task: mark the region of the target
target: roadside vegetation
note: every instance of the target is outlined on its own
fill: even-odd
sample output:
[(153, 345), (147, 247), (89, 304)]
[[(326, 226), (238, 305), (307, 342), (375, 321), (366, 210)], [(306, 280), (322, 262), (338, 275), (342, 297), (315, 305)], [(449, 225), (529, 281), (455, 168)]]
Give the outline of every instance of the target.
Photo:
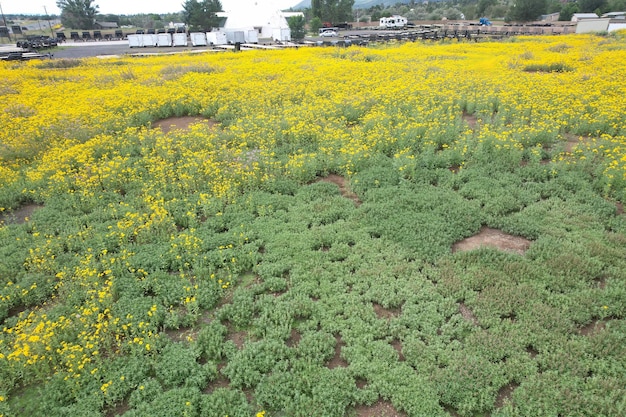
[[(626, 224), (622, 203), (626, 200), (626, 52), (623, 33), (606, 36), (520, 37), (493, 43), (402, 43), (364, 48), (302, 48), (291, 50), (82, 60), (61, 65), (33, 62), (0, 64), (0, 415), (7, 416), (373, 416), (385, 409), (403, 416), (622, 416), (626, 409)], [(464, 240), (486, 232), (498, 239), (468, 248)]]

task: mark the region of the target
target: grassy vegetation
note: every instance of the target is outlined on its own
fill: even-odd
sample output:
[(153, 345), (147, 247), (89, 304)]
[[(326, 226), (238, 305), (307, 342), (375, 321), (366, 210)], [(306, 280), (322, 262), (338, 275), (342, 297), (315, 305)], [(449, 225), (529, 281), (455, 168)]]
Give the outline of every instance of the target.
[[(0, 133), (0, 260), (0, 416), (353, 416), (382, 403), (408, 416), (622, 416), (626, 407), (626, 223), (621, 204), (626, 196), (623, 82), (626, 55), (614, 49), (616, 38), (574, 37), (518, 39), (510, 43), (389, 45), (381, 48), (327, 49), (82, 61), (79, 66), (48, 67), (37, 63), (0, 63), (4, 131)], [(484, 226), (529, 240), (529, 248), (522, 255), (484, 246), (468, 252), (452, 251), (453, 244), (479, 233)], [(214, 121), (165, 134), (149, 126), (158, 119), (198, 114)], [(560, 61), (572, 69), (564, 72), (527, 72), (526, 64), (548, 65)], [(34, 209), (25, 220), (20, 209)]]

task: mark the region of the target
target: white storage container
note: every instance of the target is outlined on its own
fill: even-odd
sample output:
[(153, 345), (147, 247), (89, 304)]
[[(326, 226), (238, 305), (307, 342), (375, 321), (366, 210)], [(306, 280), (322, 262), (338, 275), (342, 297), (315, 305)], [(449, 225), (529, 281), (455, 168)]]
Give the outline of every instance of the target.
[(253, 29), (254, 30), (248, 30), (244, 32), (245, 40), (246, 43), (254, 43), (254, 44), (258, 43), (258, 33), (257, 31)]
[(143, 47), (143, 35), (137, 34), (131, 34), (127, 36), (130, 48), (137, 47)]
[(219, 32), (209, 32), (206, 34), (208, 43), (214, 45), (223, 45), (228, 43), (227, 37), (225, 33), (221, 32), (217, 31)]
[(192, 46), (206, 46), (207, 44), (207, 38), (205, 33), (203, 32), (194, 32), (190, 34), (190, 35)]
[(187, 46), (188, 44), (187, 34), (185, 33), (174, 33), (173, 36), (173, 46)]
[(172, 38), (171, 34), (167, 33), (157, 34), (157, 46), (162, 47), (171, 47), (172, 45)]
[(235, 31), (235, 30), (231, 31), (226, 31), (227, 41), (230, 43), (244, 43), (246, 42), (245, 35), (244, 31), (240, 30)]
[(276, 41), (291, 41), (291, 30), (288, 28), (276, 28), (272, 30), (272, 39)]
[(144, 34), (142, 35), (141, 35), (143, 39), (143, 46), (146, 47), (153, 47), (157, 46), (157, 35), (155, 34)]

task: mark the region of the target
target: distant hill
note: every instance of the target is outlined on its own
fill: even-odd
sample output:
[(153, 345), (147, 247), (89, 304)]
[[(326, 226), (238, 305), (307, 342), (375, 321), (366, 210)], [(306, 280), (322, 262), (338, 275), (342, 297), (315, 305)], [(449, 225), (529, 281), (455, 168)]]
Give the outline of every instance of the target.
[[(394, 5), (398, 3), (410, 3), (410, 0), (355, 0), (354, 8), (364, 9), (369, 8), (373, 6), (381, 4), (387, 6)], [(311, 0), (304, 0), (292, 7), (295, 10), (311, 7)]]

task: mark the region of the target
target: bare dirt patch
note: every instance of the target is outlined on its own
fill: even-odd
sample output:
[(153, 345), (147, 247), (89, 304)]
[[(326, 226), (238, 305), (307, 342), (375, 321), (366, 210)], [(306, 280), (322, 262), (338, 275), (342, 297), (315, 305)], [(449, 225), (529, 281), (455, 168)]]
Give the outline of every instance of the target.
[(188, 337), (192, 337), (196, 335), (198, 331), (191, 328), (181, 328), (179, 329), (165, 329), (164, 332), (172, 341), (177, 342), (187, 340)]
[(383, 319), (388, 319), (388, 320), (399, 315), (400, 311), (397, 309), (387, 309), (385, 308), (381, 305), (377, 303), (373, 303), (373, 308), (378, 318)]
[(335, 352), (334, 357), (330, 361), (327, 366), (330, 370), (338, 367), (347, 367), (348, 363), (340, 356), (342, 347), (346, 345), (342, 340), (340, 335), (336, 335), (335, 338), (336, 339)]
[(478, 234), (458, 242), (452, 246), (452, 252), (461, 252), (474, 250), (483, 247), (489, 247), (504, 251), (523, 255), (529, 247), (531, 242), (524, 238), (507, 234), (499, 230), (486, 227), (482, 227)]
[(357, 378), (355, 382), (356, 385), (358, 389), (364, 389), (367, 385), (368, 384), (367, 380), (366, 380), (362, 378)]
[(526, 348), (526, 352), (530, 355), (531, 359), (534, 359), (539, 353), (538, 351), (531, 346), (527, 346)]
[(380, 400), (374, 404), (370, 406), (360, 405), (355, 407), (356, 417), (405, 417), (409, 416), (406, 413), (397, 411), (391, 403)]
[(572, 153), (576, 148), (580, 144), (591, 139), (590, 137), (586, 136), (579, 136), (572, 133), (564, 133), (564, 137), (566, 140), (564, 147), (564, 151), (568, 153)]
[(495, 405), (496, 408), (500, 408), (507, 403), (510, 402), (511, 397), (513, 392), (520, 384), (510, 383), (499, 390), (496, 400)]
[(460, 303), (459, 308), (460, 313), (464, 319), (477, 326), (479, 325), (479, 323), (477, 319), (473, 313), (464, 303)]
[(239, 350), (240, 349), (242, 348), (247, 338), (247, 333), (244, 331), (236, 331), (238, 332), (233, 332), (229, 334), (228, 339), (232, 341), (236, 346)]
[(458, 165), (453, 165), (448, 168), (452, 173), (457, 174), (459, 172), (460, 168), (460, 166)]
[(581, 335), (586, 336), (592, 336), (604, 330), (606, 326), (606, 321), (604, 320), (595, 320), (590, 323), (582, 327), (581, 327), (579, 331)]
[(220, 376), (215, 380), (210, 383), (204, 391), (204, 393), (208, 394), (220, 388), (228, 388), (230, 385), (229, 381), (227, 378), (220, 374)]
[(392, 347), (397, 351), (398, 355), (398, 360), (401, 361), (405, 361), (405, 358), (402, 352), (402, 345), (401, 341), (397, 339), (393, 339), (391, 343)]
[(218, 365), (218, 377), (214, 381), (210, 382), (204, 391), (204, 393), (211, 393), (219, 388), (228, 388), (230, 384), (229, 380), (221, 373), (222, 368), (226, 365), (222, 363)]
[(107, 410), (105, 414), (106, 417), (110, 417), (121, 416), (125, 413), (130, 410), (130, 408), (129, 404), (125, 401), (123, 401), (123, 402)]
[(449, 406), (444, 406), (442, 405), (445, 411), (449, 413), (452, 417), (461, 417), (460, 415), (456, 410)]
[(348, 180), (341, 176), (335, 174), (331, 174), (326, 177), (322, 178), (317, 181), (322, 182), (327, 182), (332, 183), (338, 186), (341, 194), (345, 198), (347, 198), (354, 201), (355, 205), (359, 206), (362, 202), (356, 194), (350, 190)]
[(218, 123), (214, 120), (205, 118), (197, 116), (183, 116), (179, 117), (172, 117), (156, 121), (152, 123), (152, 128), (160, 128), (162, 132), (166, 134), (178, 130), (182, 131), (189, 130), (191, 125), (198, 124), (206, 124), (209, 128), (214, 126)]
[(28, 221), (31, 217), (34, 212), (39, 209), (43, 207), (43, 205), (35, 204), (27, 204), (13, 211), (0, 214), (0, 223), (15, 224), (22, 224)]
[(624, 214), (624, 207), (623, 203), (620, 202), (616, 202), (616, 213), (618, 216)]
[(23, 312), (27, 310), (27, 307), (24, 305), (18, 305), (9, 309), (8, 313), (8, 317), (16, 317), (20, 315)]
[(465, 121), (472, 130), (476, 129), (478, 121), (478, 119), (475, 115), (464, 112), (463, 111), (462, 117), (463, 121)]
[(291, 329), (291, 331), (290, 336), (286, 342), (287, 346), (290, 347), (296, 347), (301, 339), (301, 335), (300, 334), (297, 330), (293, 329)]

